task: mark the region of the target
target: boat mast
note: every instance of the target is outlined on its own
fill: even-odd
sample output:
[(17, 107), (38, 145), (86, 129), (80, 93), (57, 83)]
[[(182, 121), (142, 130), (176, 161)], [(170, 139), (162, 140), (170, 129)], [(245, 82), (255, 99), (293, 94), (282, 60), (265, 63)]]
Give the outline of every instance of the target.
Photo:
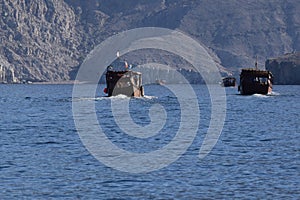
[(258, 66), (257, 57), (256, 55), (256, 59), (255, 66), (256, 70), (258, 70)]

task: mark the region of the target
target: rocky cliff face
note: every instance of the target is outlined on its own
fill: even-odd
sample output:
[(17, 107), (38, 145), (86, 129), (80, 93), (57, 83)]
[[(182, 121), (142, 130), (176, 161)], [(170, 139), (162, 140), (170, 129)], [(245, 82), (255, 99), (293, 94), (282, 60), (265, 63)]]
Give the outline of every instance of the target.
[(80, 64), (88, 53), (99, 43), (115, 33), (134, 28), (148, 26), (155, 26), (181, 30), (198, 40), (206, 46), (215, 54), (221, 65), (233, 71), (240, 67), (248, 67), (253, 65), (256, 56), (258, 56), (259, 62), (263, 63), (267, 57), (272, 57), (296, 50), (300, 51), (300, 2), (291, 0), (277, 0), (268, 2), (263, 0), (253, 1), (244, 0), (216, 1), (205, 0), (201, 1), (179, 0), (155, 0), (151, 1), (143, 0), (138, 1), (134, 0), (121, 1), (117, 0), (95, 0), (83, 1), (61, 0), (1, 0), (0, 9), (0, 24), (1, 28), (0, 37), (0, 60), (2, 77), (0, 81), (9, 82), (26, 80), (35, 81), (61, 81), (73, 79)]
[(280, 57), (276, 58), (269, 59), (267, 60), (265, 65), (267, 70), (271, 71), (273, 74), (275, 78), (274, 79), (274, 83), (277, 84), (287, 84), (289, 85), (300, 84), (300, 52), (296, 53), (290, 53)]
[(300, 4), (292, 1), (244, 1), (233, 0), (231, 1), (214, 1), (214, 3), (208, 3), (208, 1), (203, 1), (188, 13), (185, 17), (181, 27), (201, 40), (205, 44), (213, 49), (220, 58), (223, 65), (227, 67), (238, 66), (253, 66), (255, 55), (260, 63), (264, 63), (266, 57), (280, 55), (300, 48), (300, 14), (296, 11), (300, 9)]
[[(75, 15), (69, 7), (62, 1), (48, 1), (28, 0), (10, 1), (4, 0), (1, 4), (1, 45), (0, 52), (3, 60), (7, 61), (9, 65), (4, 64), (7, 69), (14, 70), (15, 81), (19, 81), (23, 79), (34, 81), (57, 81), (69, 79), (69, 71), (71, 71), (72, 67), (78, 65), (78, 57), (80, 53), (76, 48), (79, 46), (78, 35), (76, 37), (75, 23)], [(9, 83), (14, 80), (8, 80)]]

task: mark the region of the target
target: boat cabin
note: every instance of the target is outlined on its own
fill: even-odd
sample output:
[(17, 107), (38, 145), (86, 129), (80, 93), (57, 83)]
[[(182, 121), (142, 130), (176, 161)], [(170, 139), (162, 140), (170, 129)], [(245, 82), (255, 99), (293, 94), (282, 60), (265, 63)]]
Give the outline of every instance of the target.
[(234, 77), (226, 77), (222, 79), (222, 86), (227, 87), (235, 87), (236, 83), (236, 78)]

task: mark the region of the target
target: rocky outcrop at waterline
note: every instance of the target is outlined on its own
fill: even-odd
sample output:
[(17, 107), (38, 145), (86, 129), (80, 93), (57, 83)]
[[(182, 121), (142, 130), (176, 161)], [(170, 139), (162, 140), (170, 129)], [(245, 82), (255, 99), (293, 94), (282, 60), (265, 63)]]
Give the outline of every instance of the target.
[(297, 53), (292, 53), (286, 54), (277, 58), (272, 58), (267, 60), (265, 66), (267, 70), (271, 71), (274, 77), (274, 84), (289, 85), (300, 85), (300, 52), (295, 52)]

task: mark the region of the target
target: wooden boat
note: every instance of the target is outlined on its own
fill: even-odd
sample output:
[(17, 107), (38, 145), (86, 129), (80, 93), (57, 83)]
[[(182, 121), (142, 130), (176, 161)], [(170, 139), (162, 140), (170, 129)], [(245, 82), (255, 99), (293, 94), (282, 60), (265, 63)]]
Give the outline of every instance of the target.
[(236, 78), (234, 77), (226, 77), (222, 79), (222, 86), (225, 87), (235, 87), (236, 83)]
[(157, 79), (156, 78), (155, 84), (160, 85), (165, 85), (166, 83), (166, 81), (165, 80)]
[(243, 95), (262, 94), (269, 94), (272, 92), (273, 76), (271, 72), (266, 70), (259, 70), (257, 67), (257, 61), (255, 64), (256, 68), (255, 69), (251, 68), (247, 69), (242, 69), (240, 76), (240, 84), (238, 88), (239, 92)]
[(127, 70), (121, 70), (114, 71), (112, 66), (108, 66), (107, 68), (106, 75), (106, 83), (107, 87), (103, 90), (108, 96), (125, 95), (131, 97), (140, 97), (144, 96), (144, 90), (142, 84), (142, 74), (139, 72), (134, 71), (126, 69)]

